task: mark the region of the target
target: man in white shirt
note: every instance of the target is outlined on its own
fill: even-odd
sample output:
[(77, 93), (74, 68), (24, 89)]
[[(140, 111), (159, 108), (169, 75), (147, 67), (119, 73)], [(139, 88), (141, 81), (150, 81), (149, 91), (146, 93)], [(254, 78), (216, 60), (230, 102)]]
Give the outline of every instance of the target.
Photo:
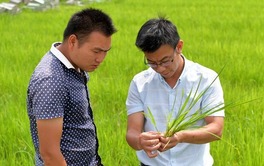
[[(145, 54), (145, 62), (150, 68), (137, 74), (131, 82), (126, 103), (128, 113), (127, 128), (127, 141), (130, 146), (137, 151), (137, 156), (142, 166), (146, 165), (153, 166), (168, 166), (172, 165), (189, 166), (209, 166), (213, 165), (213, 159), (210, 153), (210, 142), (217, 140), (221, 137), (224, 125), (224, 110), (219, 111), (212, 114), (197, 122), (197, 125), (202, 127), (192, 130), (183, 130), (170, 137), (166, 137), (161, 133), (166, 131), (167, 117), (172, 109), (174, 118), (175, 117), (182, 103), (189, 95), (189, 93), (195, 93), (196, 88), (199, 84), (198, 92), (200, 92), (210, 86), (210, 87), (189, 113), (191, 114), (200, 108), (208, 107), (213, 108), (224, 103), (223, 92), (217, 73), (210, 69), (186, 59), (182, 52), (183, 42), (180, 38), (175, 25), (165, 18), (149, 19), (140, 29), (136, 41), (136, 46)], [(146, 115), (149, 107), (156, 122), (157, 131), (151, 121)]]

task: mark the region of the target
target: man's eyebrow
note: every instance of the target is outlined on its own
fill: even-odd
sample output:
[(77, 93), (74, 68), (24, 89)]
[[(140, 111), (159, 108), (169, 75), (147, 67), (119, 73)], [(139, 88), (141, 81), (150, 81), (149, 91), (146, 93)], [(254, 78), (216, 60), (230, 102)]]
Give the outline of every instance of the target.
[(98, 47), (97, 47), (95, 48), (94, 49), (94, 50), (103, 51), (104, 52), (108, 52), (111, 48), (110, 46), (110, 48), (106, 50)]
[[(160, 60), (157, 62), (161, 62), (166, 59), (170, 57), (171, 56), (166, 56), (164, 57)], [(147, 59), (147, 60), (151, 62), (156, 62), (148, 59)]]

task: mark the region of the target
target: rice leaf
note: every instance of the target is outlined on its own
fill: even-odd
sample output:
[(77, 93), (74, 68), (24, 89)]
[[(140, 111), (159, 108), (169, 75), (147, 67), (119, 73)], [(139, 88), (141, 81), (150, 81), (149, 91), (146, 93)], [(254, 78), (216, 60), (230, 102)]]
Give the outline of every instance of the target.
[[(201, 76), (192, 98), (191, 100), (191, 96), (193, 91), (193, 86), (191, 89), (187, 97), (183, 103), (180, 107), (178, 112), (175, 118), (167, 124), (167, 128), (165, 134), (166, 137), (169, 137), (173, 135), (177, 132), (179, 131), (188, 129), (200, 120), (204, 119), (205, 117), (210, 115), (225, 108), (225, 105), (223, 104), (218, 105), (208, 110), (206, 110), (206, 108), (209, 104), (205, 107), (201, 109), (197, 110), (193, 114), (189, 115), (190, 112), (193, 108), (208, 90), (219, 76), (219, 74), (218, 74), (209, 85), (203, 90), (199, 93), (198, 91), (201, 84), (202, 78), (202, 76)], [(182, 93), (182, 97), (183, 99), (184, 90)], [(221, 73), (223, 69), (223, 68), (220, 72)], [(219, 106), (224, 105), (221, 107)], [(168, 120), (171, 120), (171, 116), (170, 119)]]
[(156, 131), (159, 132), (157, 128), (156, 122), (154, 117), (150, 109), (149, 110), (149, 106), (148, 108), (147, 106), (148, 112), (149, 113), (144, 115), (150, 119), (152, 124), (153, 124)]
[[(213, 103), (210, 103), (203, 107), (196, 110), (193, 110), (194, 107), (204, 95), (210, 88), (217, 79), (222, 72), (225, 66), (224, 66), (217, 75), (212, 81), (206, 88), (199, 92), (199, 90), (202, 80), (202, 76), (201, 76), (197, 86), (196, 85), (196, 89), (193, 89), (194, 85), (191, 89), (188, 95), (184, 101), (183, 100), (185, 92), (182, 89), (182, 93), (180, 101), (180, 106), (177, 113), (175, 117), (173, 117), (175, 103), (177, 99), (175, 97), (172, 109), (171, 110), (167, 117), (167, 127), (165, 133), (164, 131), (164, 136), (166, 137), (170, 137), (174, 135), (176, 133), (183, 130), (187, 130), (201, 128), (203, 127), (201, 126), (196, 125), (197, 122), (204, 119), (206, 117), (211, 115), (216, 112), (226, 109), (228, 107), (233, 107), (250, 102), (255, 100), (256, 99), (244, 102), (239, 102), (226, 104), (222, 103), (216, 105), (212, 107), (208, 107)], [(148, 113), (151, 121), (157, 131), (158, 131), (156, 123), (153, 115), (150, 109), (148, 107)], [(219, 138), (218, 136), (214, 134), (207, 131), (205, 132), (207, 132)], [(164, 148), (168, 145), (170, 141), (168, 141), (168, 142), (164, 147)], [(190, 114), (191, 111), (194, 111), (194, 113)]]

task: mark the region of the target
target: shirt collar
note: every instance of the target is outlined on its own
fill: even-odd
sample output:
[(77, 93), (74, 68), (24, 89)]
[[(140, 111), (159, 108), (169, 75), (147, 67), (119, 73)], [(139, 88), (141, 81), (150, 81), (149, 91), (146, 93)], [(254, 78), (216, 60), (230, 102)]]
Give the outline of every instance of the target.
[(184, 66), (181, 74), (179, 78), (179, 81), (181, 81), (182, 77), (185, 75), (187, 67), (189, 64), (188, 59), (187, 61), (185, 57), (182, 53), (181, 55), (182, 57), (184, 62)]
[(53, 55), (54, 53), (54, 56), (58, 58), (68, 69), (72, 68), (75, 69), (71, 63), (70, 64), (69, 60), (55, 47), (61, 44), (60, 42), (57, 42), (53, 43), (50, 50)]
[(194, 62), (190, 60), (186, 59), (184, 55), (181, 56), (184, 58), (184, 67), (179, 79), (184, 80), (186, 79), (184, 78), (186, 78), (188, 74), (190, 69), (193, 68), (193, 64)]

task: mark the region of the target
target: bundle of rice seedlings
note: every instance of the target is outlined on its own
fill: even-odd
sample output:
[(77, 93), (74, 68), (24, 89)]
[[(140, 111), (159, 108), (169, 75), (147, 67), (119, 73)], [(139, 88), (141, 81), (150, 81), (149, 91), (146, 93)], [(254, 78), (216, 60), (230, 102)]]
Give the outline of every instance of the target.
[[(172, 109), (167, 117), (167, 128), (164, 134), (165, 137), (170, 137), (174, 135), (176, 133), (182, 130), (184, 130), (198, 127), (199, 126), (195, 126), (195, 123), (216, 112), (224, 109), (229, 105), (224, 105), (224, 103), (219, 104), (213, 107), (207, 108), (210, 104), (209, 104), (204, 107), (197, 110), (192, 114), (189, 113), (208, 90), (219, 76), (219, 73), (210, 84), (210, 85), (200, 92), (198, 92), (201, 83), (202, 77), (200, 77), (200, 79), (195, 91), (193, 91), (193, 87), (184, 102), (183, 100), (184, 92), (185, 91), (182, 91), (181, 106), (180, 106), (177, 114), (174, 118), (172, 117), (174, 110), (174, 104), (172, 108)], [(146, 115), (151, 121), (157, 131), (156, 122), (154, 117), (150, 109), (148, 107), (148, 114)], [(174, 103), (175, 105), (176, 97), (175, 99)], [(190, 96), (193, 95), (193, 97)]]
[[(197, 122), (214, 113), (223, 110), (227, 108), (227, 107), (240, 105), (251, 101), (248, 101), (240, 103), (233, 103), (227, 104), (221, 103), (212, 107), (211, 108), (210, 103), (202, 108), (198, 107), (200, 108), (196, 110), (191, 115), (190, 111), (192, 110), (192, 112), (195, 107), (194, 107), (203, 96), (208, 90), (219, 76), (222, 71), (223, 71), (224, 67), (223, 67), (216, 77), (214, 79), (210, 84), (210, 85), (200, 92), (198, 92), (201, 83), (202, 77), (201, 77), (197, 86), (195, 90), (191, 89), (191, 91), (185, 100), (180, 102), (182, 103), (180, 107), (176, 116), (172, 118), (172, 115), (174, 111), (174, 104), (172, 108), (172, 109), (167, 117), (167, 127), (165, 133), (164, 131), (164, 136), (166, 137), (170, 137), (174, 135), (176, 133), (183, 130), (194, 129), (202, 127), (203, 126), (199, 126), (195, 125)], [(150, 119), (156, 130), (157, 131), (159, 132), (157, 128), (155, 119), (150, 109), (148, 107), (148, 113), (146, 116)], [(219, 138), (220, 139), (217, 135), (214, 134), (207, 131), (205, 131)], [(180, 100), (183, 100), (184, 90), (182, 93), (182, 99)], [(174, 103), (175, 105), (176, 97), (175, 99)], [(193, 93), (194, 91), (194, 95), (192, 98)]]
[[(193, 93), (193, 87), (185, 100), (180, 102), (182, 103), (175, 118), (172, 118), (173, 111), (171, 111), (168, 117), (167, 129), (164, 135), (166, 137), (170, 137), (172, 136), (179, 131), (198, 127), (200, 127), (195, 125), (198, 121), (203, 119), (208, 116), (216, 112), (223, 110), (228, 106), (223, 103), (221, 103), (210, 108), (210, 104), (207, 105), (202, 108), (199, 107), (194, 113), (190, 114), (190, 112), (194, 107), (197, 103), (203, 96), (205, 94), (215, 81), (217, 79), (218, 75), (217, 76), (210, 84), (210, 85), (200, 92), (198, 93), (199, 88), (201, 83), (202, 77), (201, 77), (197, 86), (194, 92), (193, 98), (190, 97)], [(181, 100), (183, 99), (184, 91), (182, 91), (182, 98)]]

